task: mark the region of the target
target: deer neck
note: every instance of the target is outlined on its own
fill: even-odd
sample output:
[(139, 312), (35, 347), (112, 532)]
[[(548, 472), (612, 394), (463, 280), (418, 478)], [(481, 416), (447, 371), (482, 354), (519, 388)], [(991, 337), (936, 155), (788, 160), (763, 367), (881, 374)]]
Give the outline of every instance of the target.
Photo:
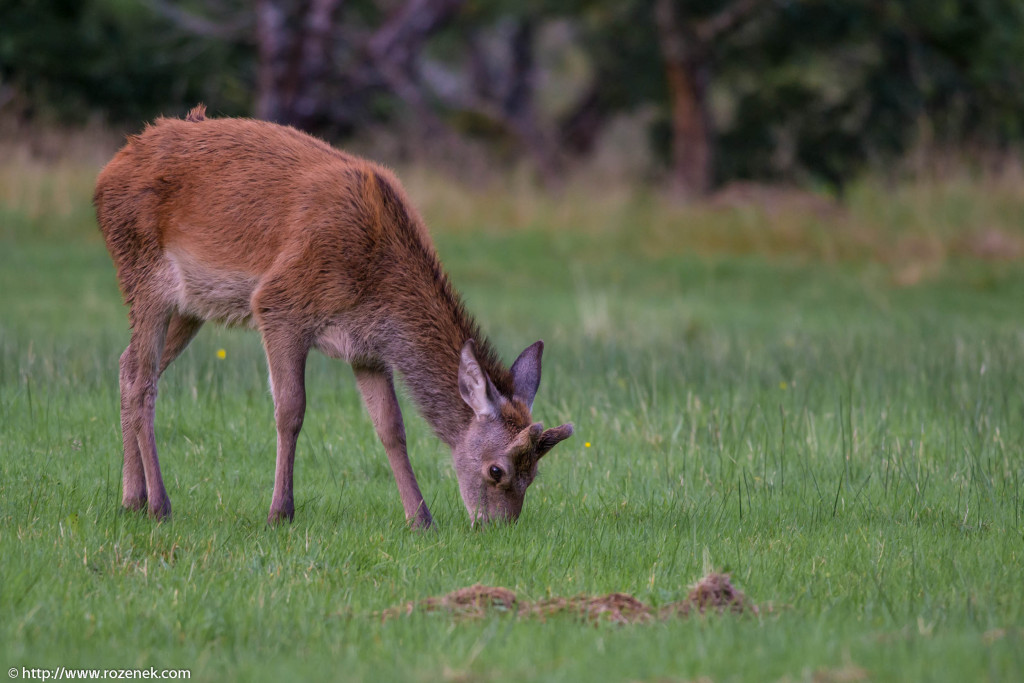
[(445, 274), (440, 271), (426, 297), (420, 289), (414, 305), (403, 306), (395, 322), (396, 331), (389, 346), (388, 364), (398, 371), (422, 414), (439, 438), (453, 448), (460, 443), (475, 414), (461, 397), (458, 380), (461, 350), (467, 339), (475, 339), (477, 360), (502, 394), (512, 396), (511, 373), (502, 363), (472, 317), (467, 313)]
[(378, 177), (377, 183), (386, 215), (381, 227), (381, 239), (374, 268), (378, 280), (370, 317), (377, 348), (384, 351), (384, 361), (401, 375), (412, 397), (437, 435), (453, 449), (460, 442), (475, 415), (462, 398), (458, 383), (461, 349), (468, 339), (475, 339), (478, 362), (504, 396), (512, 396), (511, 373), (504, 366), (463, 304), (441, 264), (422, 219), (409, 205), (403, 194), (385, 179)]

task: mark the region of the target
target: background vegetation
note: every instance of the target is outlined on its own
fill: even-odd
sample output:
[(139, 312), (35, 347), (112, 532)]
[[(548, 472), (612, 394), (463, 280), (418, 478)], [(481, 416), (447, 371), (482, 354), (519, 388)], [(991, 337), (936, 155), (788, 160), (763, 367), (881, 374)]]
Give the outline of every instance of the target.
[[(157, 0), (7, 1), (0, 10), (0, 111), (23, 120), (110, 121), (135, 129), (158, 113), (180, 115), (199, 100), (221, 115), (252, 115), (298, 126), (340, 141), (386, 137), (375, 151), (395, 159), (445, 157), (472, 178), (498, 161), (525, 159), (550, 187), (607, 149), (629, 150), (639, 162), (616, 165), (624, 177), (663, 180), (678, 194), (697, 196), (736, 179), (779, 180), (838, 191), (865, 169), (885, 170), (914, 150), (954, 151), (986, 164), (1018, 150), (1024, 129), (1024, 5), (1014, 0), (704, 0), (682, 3), (674, 0), (483, 2), (472, 0), (219, 0), (212, 2)], [(470, 164), (474, 151), (486, 160)]]

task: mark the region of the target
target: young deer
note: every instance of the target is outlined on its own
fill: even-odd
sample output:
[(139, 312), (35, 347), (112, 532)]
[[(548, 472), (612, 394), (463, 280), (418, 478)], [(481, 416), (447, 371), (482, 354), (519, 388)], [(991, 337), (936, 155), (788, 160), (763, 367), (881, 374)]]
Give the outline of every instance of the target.
[(432, 521), (408, 459), (403, 422), (392, 379), (397, 370), (434, 432), (451, 447), (461, 495), (473, 522), (517, 518), (541, 457), (574, 431), (571, 423), (546, 430), (530, 416), (540, 380), (542, 341), (529, 346), (507, 370), (481, 335), (443, 271), (425, 225), (390, 172), (293, 129), (255, 120), (206, 118), (201, 104), (183, 120), (160, 119), (130, 140), (99, 175), (94, 198), (99, 223), (128, 307), (132, 339), (120, 359), (121, 420), (124, 446), (123, 506), (164, 517), (172, 511), (158, 463), (153, 422), (158, 378), (208, 320), (253, 327), (261, 332), (268, 362), (278, 438), (274, 488), (268, 522), (293, 519), (293, 461), (305, 409), (304, 370), (311, 348), (351, 363), (358, 386), (389, 459), (409, 522), (426, 528)]

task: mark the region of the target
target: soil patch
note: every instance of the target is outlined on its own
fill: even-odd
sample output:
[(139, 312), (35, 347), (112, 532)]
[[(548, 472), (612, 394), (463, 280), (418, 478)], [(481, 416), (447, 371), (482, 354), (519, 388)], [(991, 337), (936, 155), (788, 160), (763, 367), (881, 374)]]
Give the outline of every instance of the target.
[(492, 612), (514, 612), (521, 618), (544, 618), (560, 614), (572, 615), (589, 622), (607, 621), (626, 624), (642, 623), (689, 616), (694, 613), (703, 614), (708, 612), (741, 614), (746, 613), (759, 614), (762, 610), (733, 585), (728, 574), (711, 573), (694, 584), (685, 599), (658, 608), (648, 605), (629, 594), (613, 593), (603, 596), (554, 597), (536, 601), (520, 601), (514, 592), (506, 588), (485, 586), (478, 584), (456, 590), (448, 594), (411, 602), (385, 610), (380, 614), (383, 620), (419, 612), (445, 612), (460, 619), (479, 619)]

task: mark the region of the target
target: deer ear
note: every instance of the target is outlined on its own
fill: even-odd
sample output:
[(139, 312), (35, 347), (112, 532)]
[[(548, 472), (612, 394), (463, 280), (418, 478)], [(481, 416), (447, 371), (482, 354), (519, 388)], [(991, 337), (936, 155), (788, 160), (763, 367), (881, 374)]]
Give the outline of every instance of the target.
[(532, 412), (532, 405), (540, 383), (541, 375), (541, 358), (543, 350), (543, 341), (538, 341), (523, 351), (512, 365), (511, 370), (514, 397), (526, 404)]
[(475, 342), (470, 338), (462, 348), (461, 352), (458, 382), (460, 393), (463, 399), (473, 410), (478, 417), (492, 417), (497, 415), (498, 409), (497, 398), (498, 392), (489, 378), (479, 364), (475, 356)]
[(572, 423), (567, 423), (557, 427), (545, 430), (541, 435), (536, 452), (538, 459), (544, 455), (560, 442), (572, 436), (574, 431), (574, 427)]

